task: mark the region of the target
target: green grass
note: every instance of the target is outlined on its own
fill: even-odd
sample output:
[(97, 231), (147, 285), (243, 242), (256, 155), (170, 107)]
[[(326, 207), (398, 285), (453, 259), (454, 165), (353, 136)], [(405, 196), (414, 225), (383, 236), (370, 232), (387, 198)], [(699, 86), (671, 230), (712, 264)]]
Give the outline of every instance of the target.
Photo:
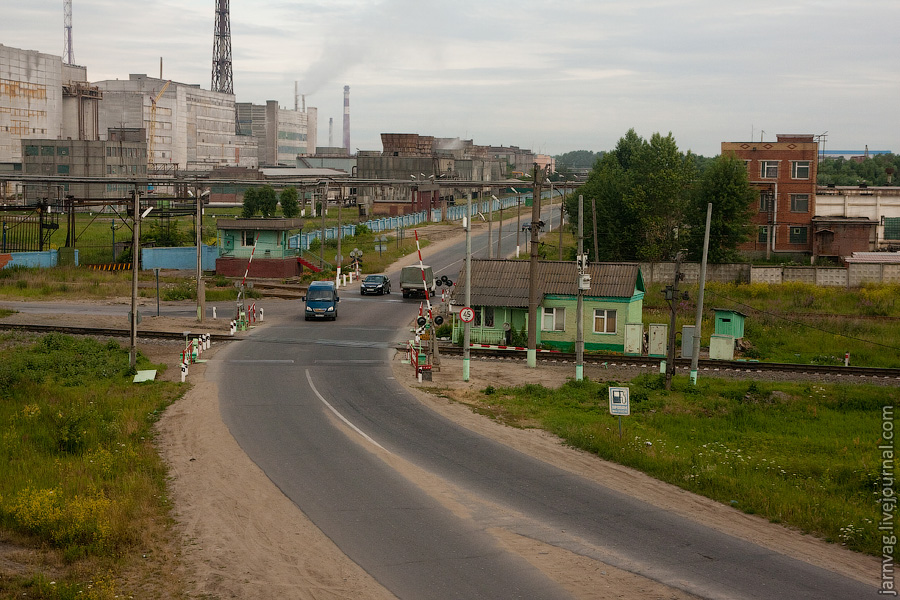
[(881, 407), (900, 403), (900, 389), (863, 385), (823, 385), (799, 383), (741, 382), (702, 378), (695, 388), (686, 378), (676, 377), (674, 390), (666, 393), (660, 376), (643, 376), (629, 382), (633, 415), (623, 418), (624, 434), (620, 439), (617, 418), (608, 414), (608, 387), (617, 383), (570, 382), (555, 391), (538, 385), (483, 390), (477, 409), (510, 424), (543, 428), (560, 436), (566, 443), (612, 461), (641, 470), (651, 476), (742, 510), (872, 555), (881, 555), (881, 539), (876, 529), (879, 519)]
[[(744, 339), (751, 346), (744, 354), (736, 357), (764, 361), (809, 364), (843, 364), (844, 355), (849, 351), (852, 365), (876, 367), (900, 367), (900, 286), (893, 284), (870, 284), (858, 289), (823, 287), (797, 283), (777, 285), (767, 284), (740, 284), (709, 282), (706, 287), (704, 317), (702, 325), (704, 345), (708, 344), (709, 335), (714, 332), (712, 307), (734, 309), (746, 314)], [(644, 298), (644, 323), (668, 323), (670, 314), (661, 292), (663, 284), (650, 284)], [(683, 286), (690, 298), (679, 302), (675, 331), (680, 333), (682, 325), (694, 325), (698, 286)]]
[[(5, 334), (0, 337), (0, 507), (0, 527), (30, 545), (46, 548), (60, 556), (65, 567), (53, 586), (42, 575), (0, 577), (0, 595), (54, 598), (113, 597), (99, 591), (116, 587), (108, 575), (149, 543), (147, 523), (166, 521), (166, 470), (153, 444), (152, 425), (167, 406), (183, 393), (184, 385), (166, 382), (133, 383), (128, 351), (112, 341), (104, 343), (91, 339), (52, 334), (37, 338)], [(165, 368), (148, 364), (141, 356), (137, 368)]]

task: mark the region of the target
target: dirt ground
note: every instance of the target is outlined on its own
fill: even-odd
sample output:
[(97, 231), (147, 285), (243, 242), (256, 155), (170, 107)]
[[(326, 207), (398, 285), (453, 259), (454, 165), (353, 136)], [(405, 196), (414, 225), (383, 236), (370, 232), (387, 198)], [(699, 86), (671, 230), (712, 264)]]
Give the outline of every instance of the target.
[[(159, 450), (170, 470), (169, 486), (174, 522), (173, 547), (156, 548), (128, 579), (133, 597), (270, 599), (275, 597), (316, 600), (360, 598), (379, 600), (394, 596), (349, 559), (286, 497), (242, 451), (220, 418), (217, 387), (205, 378), (206, 364), (190, 366), (191, 391), (167, 410), (157, 425)], [(636, 472), (563, 445), (557, 438), (542, 431), (511, 428), (476, 414), (464, 403), (471, 393), (491, 385), (515, 385), (530, 382), (556, 387), (574, 375), (572, 366), (552, 365), (533, 369), (518, 363), (472, 361), (469, 382), (462, 382), (462, 361), (445, 357), (431, 382), (419, 383), (399, 352), (393, 362), (395, 376), (424, 404), (461, 425), (552, 464), (688, 518), (776, 551), (874, 585), (879, 580), (879, 560), (858, 554), (689, 493)], [(498, 543), (524, 557), (580, 599), (686, 599), (691, 595), (589, 558), (502, 530), (494, 530)], [(138, 348), (153, 361), (170, 366), (160, 379), (180, 380), (179, 342), (153, 342), (141, 339)], [(145, 320), (145, 329), (199, 330), (194, 319), (169, 319), (164, 317)], [(105, 321), (109, 318), (70, 315), (53, 318), (55, 322), (86, 325)], [(585, 366), (585, 376), (595, 379), (623, 377), (624, 373)], [(201, 358), (212, 362), (228, 342), (217, 342)], [(209, 332), (227, 331), (227, 321), (207, 322)], [(30, 318), (18, 313), (6, 320), (25, 322)], [(159, 579), (177, 582), (162, 587)], [(403, 472), (415, 477), (415, 468)], [(272, 326), (273, 318), (261, 327)]]

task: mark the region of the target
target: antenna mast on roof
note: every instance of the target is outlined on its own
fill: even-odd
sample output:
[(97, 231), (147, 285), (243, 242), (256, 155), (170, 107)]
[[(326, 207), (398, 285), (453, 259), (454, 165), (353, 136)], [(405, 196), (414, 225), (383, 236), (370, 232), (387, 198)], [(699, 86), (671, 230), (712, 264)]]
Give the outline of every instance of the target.
[(64, 0), (64, 51), (63, 55), (65, 64), (70, 65), (74, 65), (74, 57), (72, 33), (72, 0)]
[(231, 48), (229, 0), (216, 0), (216, 22), (215, 27), (211, 90), (222, 93), (233, 94), (232, 55)]

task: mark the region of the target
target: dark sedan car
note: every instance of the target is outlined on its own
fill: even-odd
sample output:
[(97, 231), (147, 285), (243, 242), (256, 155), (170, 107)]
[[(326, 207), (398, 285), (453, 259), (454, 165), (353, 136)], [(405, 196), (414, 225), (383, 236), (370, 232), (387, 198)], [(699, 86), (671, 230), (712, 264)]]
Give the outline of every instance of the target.
[(380, 295), (385, 294), (390, 294), (390, 279), (384, 275), (368, 275), (361, 281), (360, 290), (361, 295), (370, 294), (376, 294)]

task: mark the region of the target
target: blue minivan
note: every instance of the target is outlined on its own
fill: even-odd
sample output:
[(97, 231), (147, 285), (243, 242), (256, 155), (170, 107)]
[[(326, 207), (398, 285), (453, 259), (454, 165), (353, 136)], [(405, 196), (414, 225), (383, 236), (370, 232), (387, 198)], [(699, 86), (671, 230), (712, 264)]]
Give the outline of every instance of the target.
[(325, 319), (336, 320), (337, 316), (337, 306), (339, 299), (334, 281), (316, 281), (309, 284), (306, 295), (301, 298), (305, 303), (305, 320), (318, 319)]

